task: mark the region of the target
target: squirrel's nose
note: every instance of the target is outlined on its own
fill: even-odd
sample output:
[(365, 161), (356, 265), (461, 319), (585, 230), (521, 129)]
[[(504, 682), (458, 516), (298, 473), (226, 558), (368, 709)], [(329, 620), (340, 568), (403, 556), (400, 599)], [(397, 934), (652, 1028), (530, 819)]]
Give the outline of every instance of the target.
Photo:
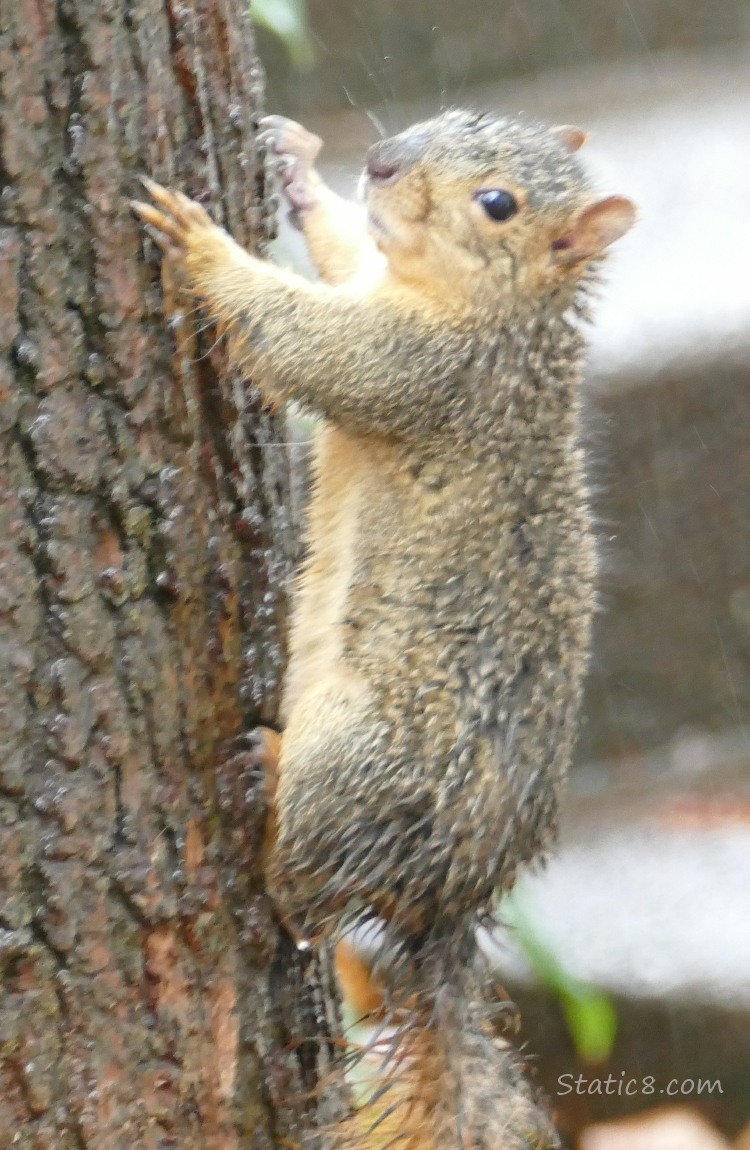
[(372, 182), (381, 186), (395, 183), (399, 179), (414, 165), (424, 152), (427, 141), (426, 137), (420, 134), (406, 134), (381, 141), (372, 146), (367, 153), (366, 166), (367, 175)]

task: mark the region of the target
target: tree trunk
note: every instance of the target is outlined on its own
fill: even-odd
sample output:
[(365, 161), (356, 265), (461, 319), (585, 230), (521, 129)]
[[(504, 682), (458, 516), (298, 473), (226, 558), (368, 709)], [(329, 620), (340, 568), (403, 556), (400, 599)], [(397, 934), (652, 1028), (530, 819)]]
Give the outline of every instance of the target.
[(224, 221), (239, 240), (257, 248), (268, 235), (262, 167), (253, 138), (263, 88), (243, 0), (0, 0), (0, 952), (0, 1148), (262, 1147), (296, 1138), (320, 1069), (327, 998), (277, 925), (262, 888), (263, 787), (237, 735), (275, 713), (283, 655), (287, 577), (295, 545), (283, 420), (262, 411), (258, 396), (226, 372), (222, 351), (167, 299), (163, 316), (158, 257), (127, 208), (139, 171), (221, 206)]

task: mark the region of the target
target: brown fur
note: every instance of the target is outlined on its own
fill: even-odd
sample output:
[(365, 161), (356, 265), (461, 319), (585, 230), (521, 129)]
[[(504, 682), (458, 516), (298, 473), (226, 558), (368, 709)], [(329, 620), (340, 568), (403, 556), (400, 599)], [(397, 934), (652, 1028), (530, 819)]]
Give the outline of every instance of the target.
[(346, 1004), (355, 1018), (370, 1024), (359, 1048), (354, 1047), (352, 1057), (361, 1059), (352, 1076), (359, 1082), (357, 1111), (353, 1119), (335, 1131), (332, 1144), (371, 1149), (397, 1144), (408, 1150), (447, 1146), (470, 1146), (478, 1150), (534, 1150), (558, 1144), (547, 1111), (539, 1105), (508, 1043), (496, 1036), (476, 1004), (466, 1005), (471, 996), (453, 998), (447, 987), (432, 1005), (430, 1018), (424, 1015), (425, 1003), (419, 993), (404, 1000), (394, 1010), (386, 984), (379, 979), (358, 948), (345, 939), (336, 946), (336, 970)]
[[(313, 938), (365, 915), (383, 919), (395, 1007), (409, 1003), (425, 1069), (410, 1110), (423, 1146), (536, 1146), (508, 1119), (510, 1058), (496, 1053), (461, 988), (475, 945), (475, 923), (514, 880), (519, 865), (544, 855), (553, 839), (559, 790), (570, 762), (588, 653), (596, 568), (579, 434), (586, 289), (603, 251), (632, 224), (633, 206), (620, 197), (594, 202), (576, 154), (583, 133), (453, 111), (375, 147), (364, 187), (366, 232), (342, 208), (311, 167), (316, 150), (277, 119), (268, 138), (297, 165), (287, 180), (289, 197), (325, 281), (314, 285), (246, 254), (192, 203), (151, 185), (160, 210), (137, 207), (183, 261), (194, 290), (233, 340), (234, 352), (276, 400), (293, 399), (322, 415), (305, 562), (292, 631), (270, 884), (285, 913)], [(520, 210), (504, 223), (489, 218), (477, 194), (498, 187), (514, 194)], [(395, 168), (396, 179), (374, 178)]]

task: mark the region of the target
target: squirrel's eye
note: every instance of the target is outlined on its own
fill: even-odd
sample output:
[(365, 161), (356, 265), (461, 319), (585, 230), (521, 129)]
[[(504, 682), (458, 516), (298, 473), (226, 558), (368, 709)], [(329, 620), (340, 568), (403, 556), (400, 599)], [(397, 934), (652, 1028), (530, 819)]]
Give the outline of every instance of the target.
[(501, 222), (510, 219), (518, 210), (518, 203), (512, 194), (502, 189), (492, 189), (476, 193), (476, 198), (482, 205), (489, 218), (495, 221)]

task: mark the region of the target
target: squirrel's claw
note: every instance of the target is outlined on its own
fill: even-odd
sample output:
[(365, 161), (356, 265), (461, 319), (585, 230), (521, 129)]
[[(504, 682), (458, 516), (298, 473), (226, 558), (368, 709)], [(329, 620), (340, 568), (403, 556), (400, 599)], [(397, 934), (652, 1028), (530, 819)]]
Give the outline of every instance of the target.
[(302, 216), (315, 205), (315, 198), (309, 182), (309, 174), (322, 144), (320, 138), (309, 132), (300, 125), (281, 116), (273, 115), (261, 119), (260, 124), (263, 130), (257, 139), (265, 147), (269, 156), (270, 165), (290, 206), (289, 220), (295, 226), (300, 228)]
[(184, 252), (188, 247), (190, 232), (197, 228), (214, 227), (213, 222), (203, 207), (179, 191), (167, 189), (145, 176), (141, 176), (141, 182), (158, 207), (136, 200), (130, 200), (130, 208), (147, 226), (156, 243), (167, 253)]
[(303, 165), (312, 166), (322, 146), (321, 138), (310, 132), (295, 121), (279, 115), (270, 115), (261, 119), (259, 126), (261, 130), (259, 141), (271, 152), (281, 155), (291, 155), (298, 159)]
[(130, 200), (130, 208), (147, 226), (149, 233), (158, 245), (165, 251), (171, 251), (175, 248), (184, 248), (184, 234), (181, 228), (172, 220), (162, 212), (152, 206), (136, 200)]

